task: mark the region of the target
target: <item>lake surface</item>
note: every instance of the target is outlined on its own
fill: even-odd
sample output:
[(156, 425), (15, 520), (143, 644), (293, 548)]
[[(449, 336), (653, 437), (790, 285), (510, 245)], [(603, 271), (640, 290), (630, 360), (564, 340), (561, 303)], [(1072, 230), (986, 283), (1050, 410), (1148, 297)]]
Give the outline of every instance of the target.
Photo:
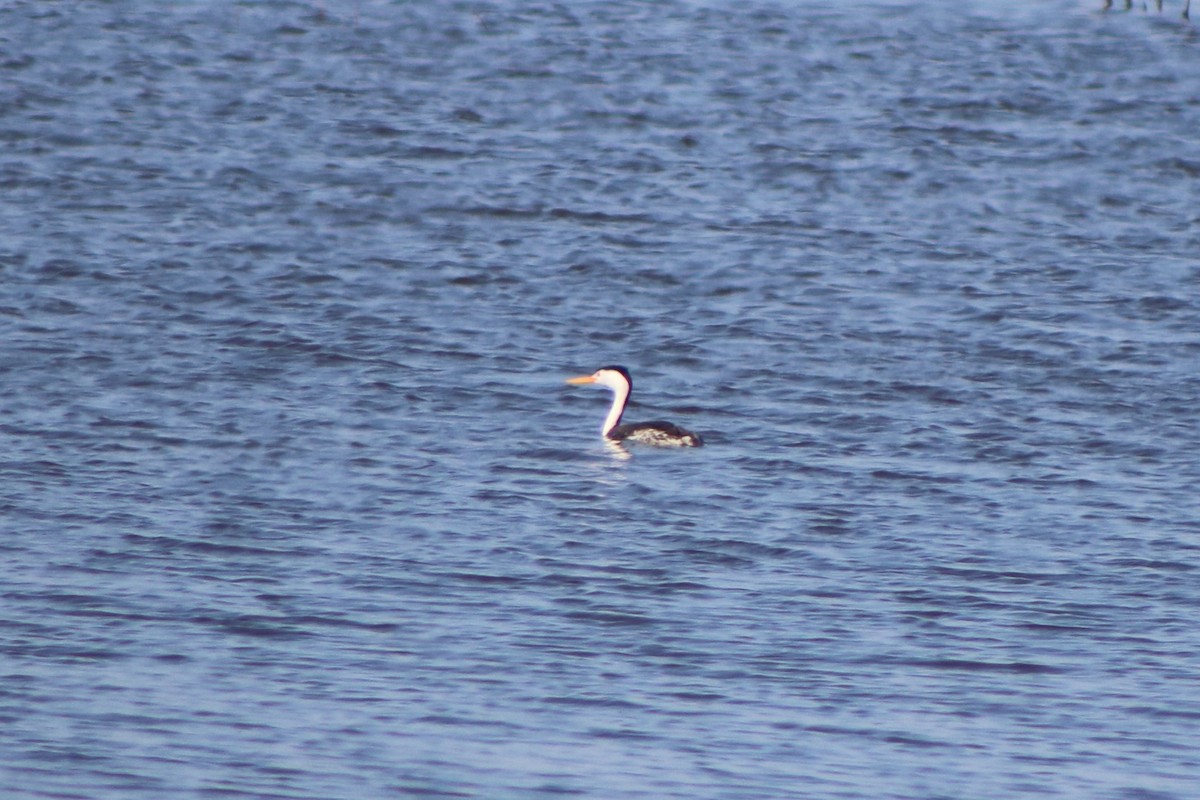
[[(1200, 39), (1178, 4), (1102, 14), (1100, 2), (455, 2), (8, 2), (0, 11), (0, 788), (5, 798), (722, 798), (1186, 800), (1200, 795)], [(562, 382), (610, 362), (627, 366), (637, 383), (629, 420), (667, 418), (704, 435), (700, 450), (613, 452), (597, 436), (608, 392)]]

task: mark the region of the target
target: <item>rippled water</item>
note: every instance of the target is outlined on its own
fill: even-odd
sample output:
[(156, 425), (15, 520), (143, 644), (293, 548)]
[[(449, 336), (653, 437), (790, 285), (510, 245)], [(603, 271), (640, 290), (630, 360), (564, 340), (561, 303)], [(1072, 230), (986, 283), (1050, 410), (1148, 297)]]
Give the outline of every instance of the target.
[[(0, 789), (7, 798), (533, 798), (1190, 798), (1200, 795), (1198, 358), (1200, 354), (1200, 42), (1180, 8), (1101, 14), (1102, 2), (606, 3), (129, 3), (8, 3), (0, 11), (0, 520)], [(636, 377), (634, 420), (665, 417), (702, 433), (707, 448), (616, 457), (596, 437), (608, 396), (561, 380), (615, 361)]]

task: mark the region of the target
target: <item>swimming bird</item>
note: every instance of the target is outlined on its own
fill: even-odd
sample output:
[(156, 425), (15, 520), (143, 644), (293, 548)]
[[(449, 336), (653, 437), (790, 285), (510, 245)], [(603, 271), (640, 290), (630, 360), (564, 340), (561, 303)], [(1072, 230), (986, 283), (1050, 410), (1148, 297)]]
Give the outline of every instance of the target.
[(700, 447), (703, 443), (701, 436), (668, 422), (655, 421), (627, 424), (619, 424), (632, 392), (632, 381), (629, 373), (623, 366), (604, 366), (591, 375), (569, 378), (566, 382), (570, 384), (597, 384), (609, 388), (613, 393), (613, 402), (601, 428), (601, 435), (607, 440), (615, 442), (629, 442), (666, 447)]

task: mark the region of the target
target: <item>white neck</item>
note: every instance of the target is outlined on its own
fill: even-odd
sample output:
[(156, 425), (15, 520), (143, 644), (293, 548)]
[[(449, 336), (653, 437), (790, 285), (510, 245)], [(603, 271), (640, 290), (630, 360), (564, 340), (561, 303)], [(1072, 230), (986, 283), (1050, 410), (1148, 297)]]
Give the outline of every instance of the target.
[(629, 396), (629, 387), (622, 381), (618, 384), (608, 386), (613, 392), (613, 402), (602, 427), (602, 436), (607, 437), (608, 433), (619, 424)]

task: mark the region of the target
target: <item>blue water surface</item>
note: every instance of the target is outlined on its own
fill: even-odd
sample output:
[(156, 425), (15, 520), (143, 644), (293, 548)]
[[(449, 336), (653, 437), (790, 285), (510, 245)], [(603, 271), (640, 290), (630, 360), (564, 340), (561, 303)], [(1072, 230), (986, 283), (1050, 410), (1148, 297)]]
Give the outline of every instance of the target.
[[(1105, 12), (1101, 2), (462, 2), (15, 2), (0, 8), (0, 788), (5, 798), (724, 798), (1186, 800), (1200, 795), (1198, 400), (1200, 396), (1200, 50), (1181, 3)], [(628, 420), (667, 418), (704, 435), (703, 449), (612, 451), (597, 436), (608, 395), (562, 379), (623, 363), (637, 382)]]

